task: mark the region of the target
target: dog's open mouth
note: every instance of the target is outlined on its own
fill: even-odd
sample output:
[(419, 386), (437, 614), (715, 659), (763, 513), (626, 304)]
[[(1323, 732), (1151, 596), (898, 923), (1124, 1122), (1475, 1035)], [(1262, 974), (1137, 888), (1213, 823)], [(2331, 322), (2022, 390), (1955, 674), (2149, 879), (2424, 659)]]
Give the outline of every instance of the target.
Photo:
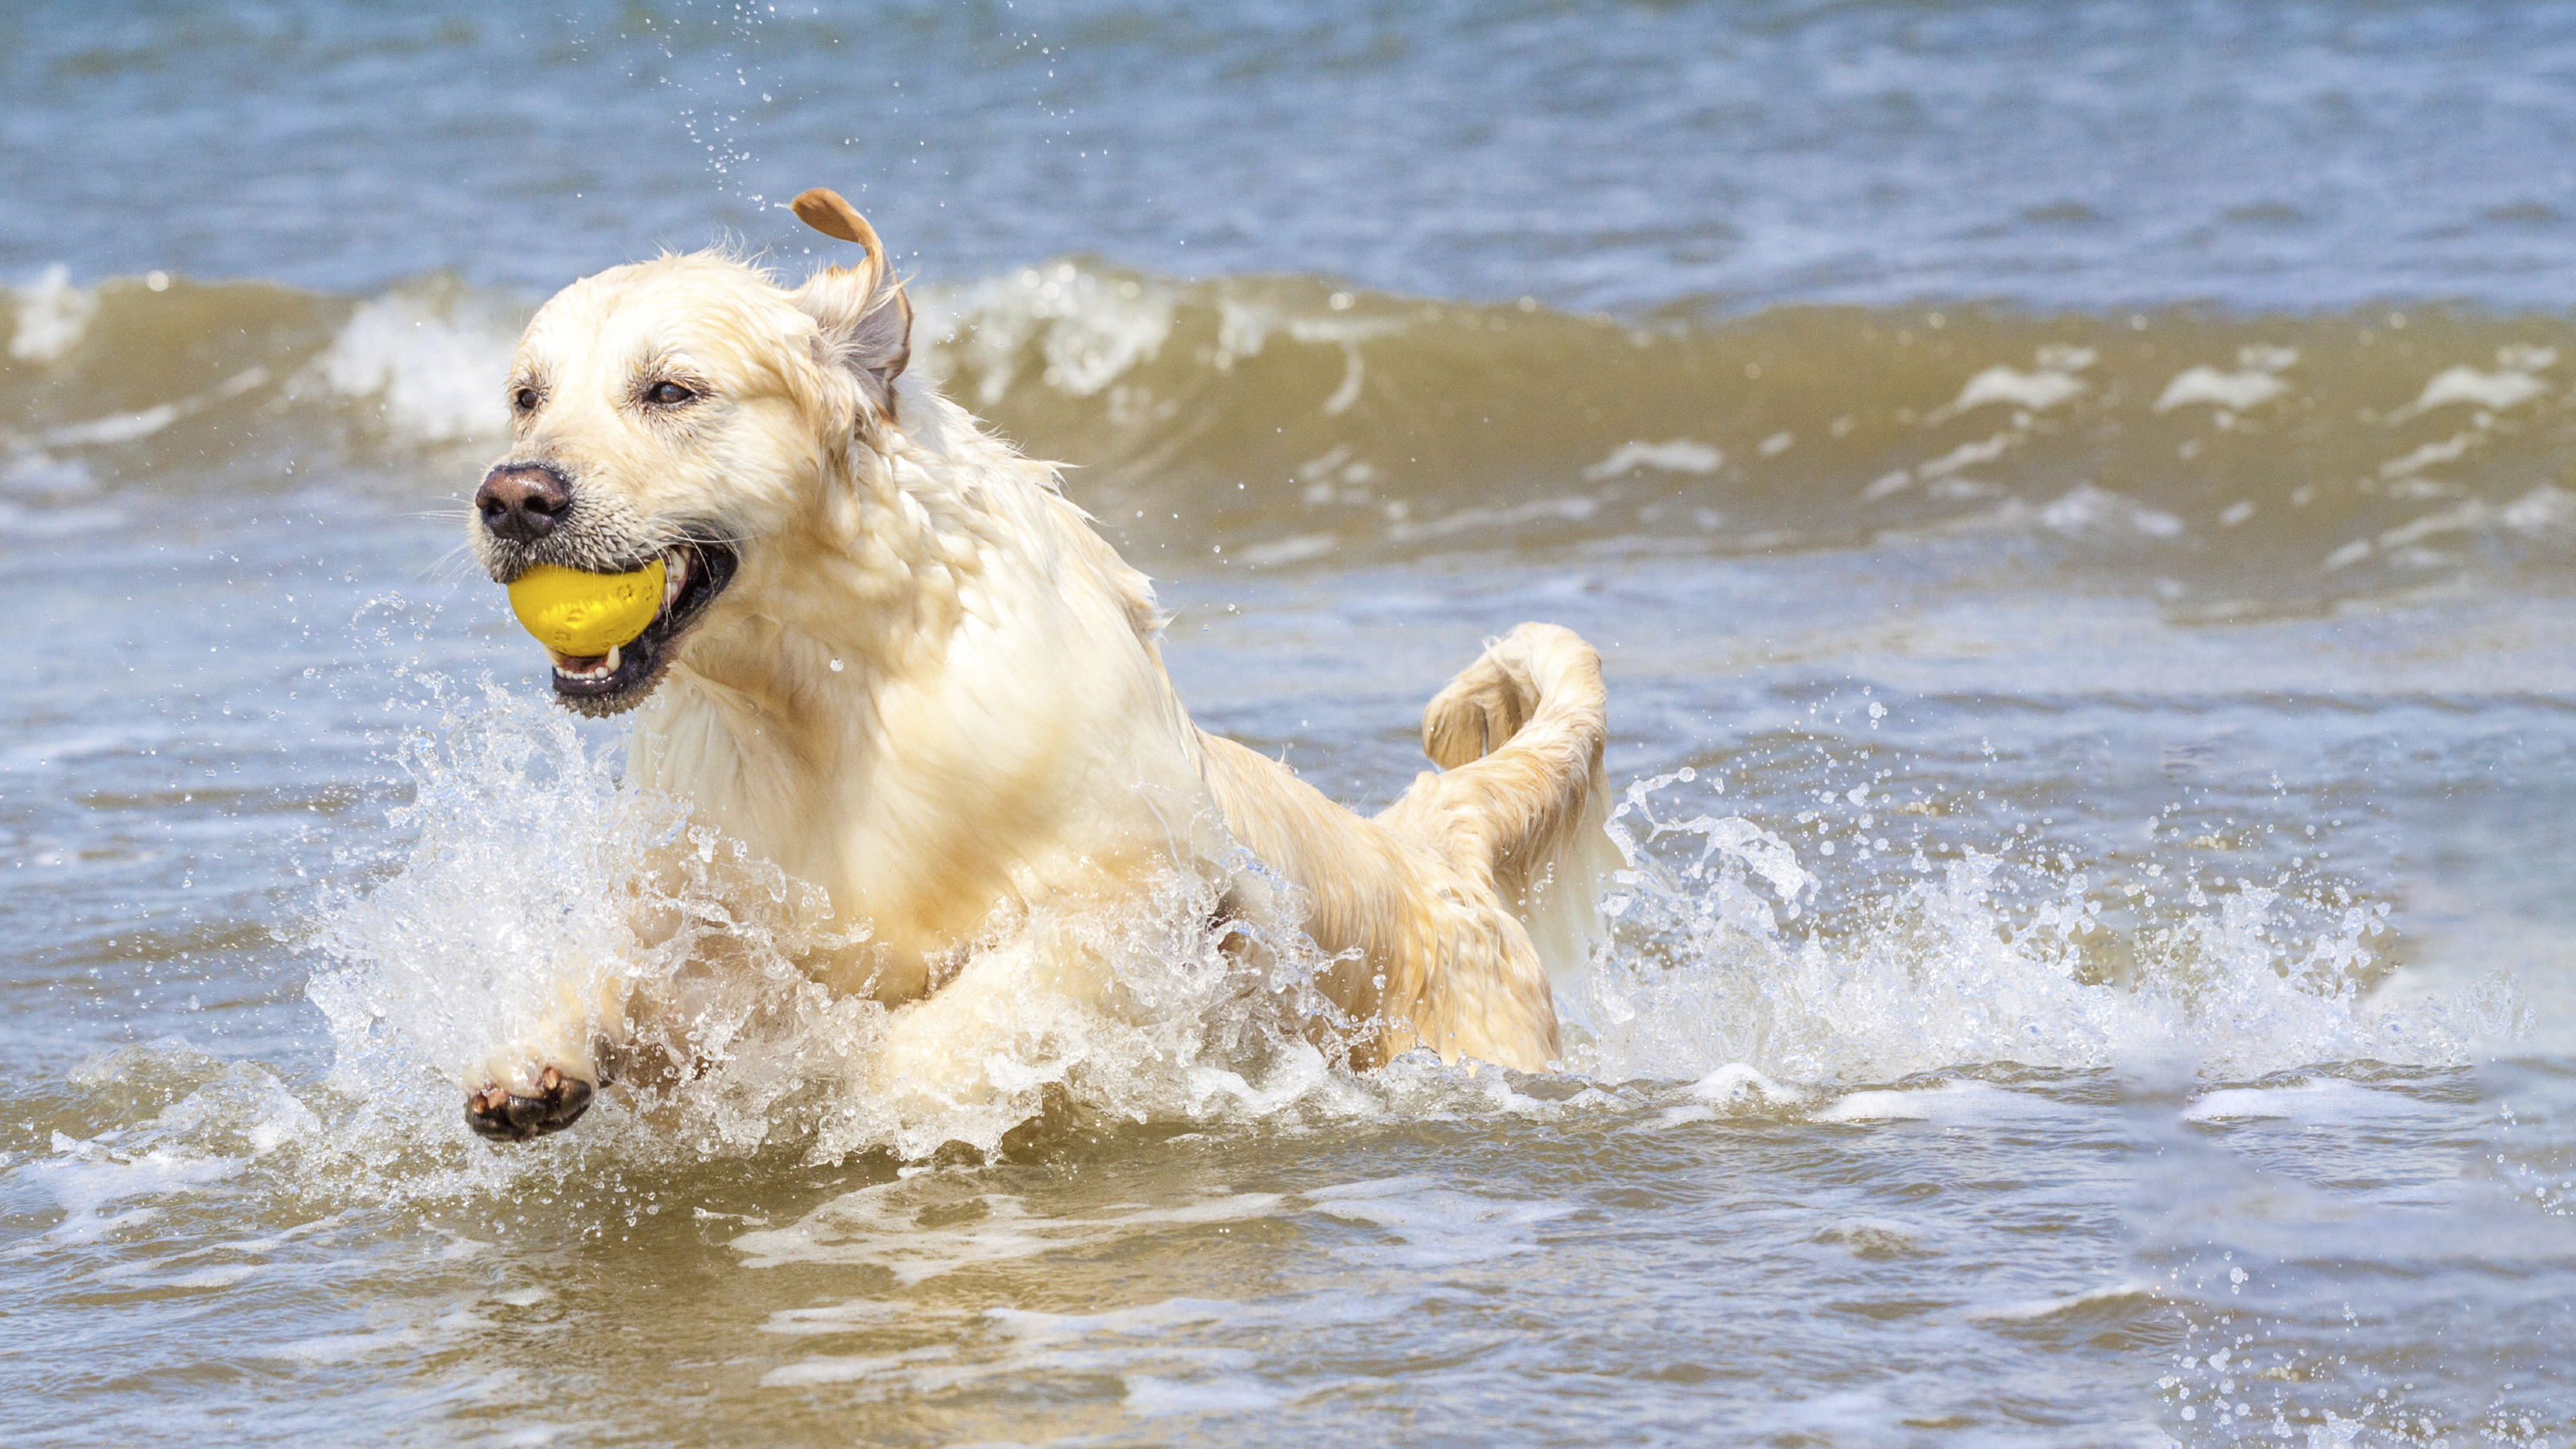
[(732, 579), (739, 559), (731, 549), (710, 542), (677, 545), (660, 556), (665, 568), (663, 600), (660, 609), (639, 636), (598, 656), (569, 656), (549, 650), (553, 665), (552, 682), (559, 699), (574, 710), (591, 715), (611, 715), (635, 706), (649, 695), (667, 669), (672, 648)]

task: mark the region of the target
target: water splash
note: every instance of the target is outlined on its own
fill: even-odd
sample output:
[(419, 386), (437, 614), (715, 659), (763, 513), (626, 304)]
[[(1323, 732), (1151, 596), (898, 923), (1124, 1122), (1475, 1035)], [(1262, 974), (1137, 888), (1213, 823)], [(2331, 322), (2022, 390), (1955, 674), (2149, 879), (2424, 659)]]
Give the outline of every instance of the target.
[(805, 974), (805, 959), (865, 941), (864, 924), (834, 921), (827, 897), (688, 819), (680, 804), (624, 787), (618, 749), (592, 746), (563, 711), (489, 685), (465, 694), (429, 679), (435, 720), (403, 741), (395, 763), (415, 791), (393, 820), (407, 844), (389, 861), (343, 862), (369, 883), (337, 890), (322, 904), (308, 945), (324, 958), (307, 991), (329, 1023), (337, 1054), (330, 1081), (359, 1102), (350, 1136), (360, 1143), (462, 1141), (461, 1082), (498, 1045), (530, 1039), (575, 1002), (582, 1031), (603, 1028), (596, 1002), (629, 999), (641, 1024), (632, 1056), (704, 1063), (693, 1075), (643, 1073), (602, 1096), (568, 1150), (653, 1158), (738, 1157), (781, 1145), (827, 1161), (878, 1148), (921, 1159), (954, 1142), (990, 1153), (1019, 1125), (1062, 1110), (1108, 1119), (1270, 1119), (1312, 1108), (1345, 1113), (1363, 1096), (1313, 1023), (1335, 1020), (1311, 980), (1324, 961), (1303, 941), (1270, 941), (1270, 965), (1225, 947), (1242, 922), (1210, 924), (1214, 888), (1198, 880), (1163, 882), (1140, 910), (1114, 918), (998, 919), (968, 952), (997, 962), (1069, 948), (1104, 963), (1114, 987), (1100, 1008), (1038, 996), (1018, 1004), (983, 1058), (943, 1090), (885, 1088), (871, 1070), (894, 1016), (871, 998), (835, 994)]
[(1731, 1062), (1810, 1084), (1883, 1082), (1964, 1064), (2007, 1063), (2069, 1070), (2155, 1064), (2225, 1081), (2344, 1059), (2441, 1066), (2468, 1062), (2480, 1043), (2515, 1032), (2528, 1016), (2514, 981), (2499, 972), (2461, 995), (2379, 1003), (2369, 991), (2388, 971), (2381, 949), (2389, 907), (2383, 902), (2320, 903), (2251, 884), (2215, 897), (2192, 882), (2177, 911), (2116, 932), (2101, 920), (2114, 893), (2077, 867), (2049, 871), (1968, 844), (1937, 862), (1918, 847), (1908, 877), (1823, 920), (1808, 909), (1821, 886), (1782, 839), (1738, 817), (1683, 816), (1658, 794), (1694, 781), (1687, 770), (1631, 784), (1610, 829), (1628, 863), (1605, 906), (1617, 922), (1616, 941), (1596, 961), (1580, 1006), (1591, 1031), (1584, 1068), (1609, 1079), (1697, 1077)]
[[(592, 745), (560, 710), (488, 685), (465, 692), (428, 679), (435, 717), (395, 757), (415, 793), (394, 819), (405, 846), (326, 900), (309, 944), (326, 959), (309, 986), (337, 1046), (330, 1084), (356, 1105), (344, 1136), (359, 1144), (444, 1142), (448, 1161), (723, 1159), (783, 1147), (822, 1162), (880, 1148), (917, 1160), (958, 1142), (989, 1153), (1024, 1123), (1049, 1117), (1236, 1124), (1531, 1107), (1501, 1076), (1409, 1060), (1369, 1078), (1350, 1074), (1307, 1028), (1328, 1011), (1310, 985), (1317, 958), (1285, 942), (1267, 975), (1224, 951), (1203, 886), (1166, 884), (1143, 911), (1112, 921), (998, 921), (971, 950), (1001, 961), (1071, 946), (1109, 964), (1118, 985), (1109, 1008), (1032, 1000), (946, 1096), (869, 1086), (891, 1013), (871, 999), (835, 995), (804, 974), (802, 959), (864, 938), (815, 891), (689, 822), (680, 806), (625, 787), (615, 744)], [(1688, 810), (1688, 771), (1632, 783), (1610, 827), (1627, 863), (1606, 903), (1617, 933), (1568, 1009), (1572, 1067), (1601, 1087), (1746, 1074), (1777, 1098), (1989, 1062), (2072, 1070), (2156, 1062), (2225, 1081), (2331, 1060), (2458, 1063), (2518, 1011), (2509, 981), (2490, 982), (2463, 1000), (2373, 1001), (2386, 906), (2351, 903), (2323, 920), (2268, 886), (2191, 897), (2123, 935), (2103, 925), (2103, 893), (2080, 871), (2055, 875), (1970, 845), (1937, 862), (1917, 850), (1907, 879), (1849, 909), (1818, 910), (1828, 887), (1783, 839), (1742, 818)], [(565, 999), (659, 1001), (660, 1047), (710, 1065), (697, 1076), (622, 1084), (569, 1139), (499, 1155), (468, 1147), (459, 1115), (460, 1078), (498, 1042), (521, 1039)], [(721, 973), (691, 965), (721, 953)]]
[(490, 440), (502, 434), (505, 417), (498, 401), (526, 310), (513, 299), (467, 289), (450, 277), (434, 277), (359, 303), (294, 390), (313, 391), (375, 405), (383, 435), (396, 444), (416, 446)]

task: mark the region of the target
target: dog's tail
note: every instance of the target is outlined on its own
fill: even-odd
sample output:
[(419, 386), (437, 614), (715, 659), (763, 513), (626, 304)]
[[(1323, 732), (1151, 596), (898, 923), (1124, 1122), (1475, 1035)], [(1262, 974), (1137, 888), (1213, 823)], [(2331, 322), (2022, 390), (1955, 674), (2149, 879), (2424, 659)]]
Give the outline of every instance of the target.
[(1603, 879), (1621, 863), (1606, 830), (1609, 795), (1603, 764), (1607, 699), (1597, 652), (1571, 630), (1526, 622), (1488, 648), (1428, 704), (1422, 726), (1424, 750), (1443, 773), (1422, 779), (1379, 818), (1391, 828), (1442, 839), (1455, 858), (1487, 863), (1499, 893), (1524, 925), (1551, 981), (1562, 991), (1575, 985), (1603, 928), (1597, 903)]

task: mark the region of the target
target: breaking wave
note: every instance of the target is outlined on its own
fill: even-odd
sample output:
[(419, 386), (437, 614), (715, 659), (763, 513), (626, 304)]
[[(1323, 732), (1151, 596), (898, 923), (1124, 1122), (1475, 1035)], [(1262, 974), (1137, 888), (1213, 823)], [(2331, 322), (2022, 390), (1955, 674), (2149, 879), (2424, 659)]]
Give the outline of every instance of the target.
[[(2475, 570), (2547, 587), (2576, 549), (2576, 500), (2563, 461), (2576, 337), (2565, 318), (2428, 312), (2253, 318), (2176, 309), (2111, 316), (1787, 306), (1729, 319), (1630, 319), (1359, 293), (1303, 276), (1182, 282), (1066, 260), (972, 283), (922, 286), (915, 362), (1034, 453), (1080, 465), (1071, 491), (1145, 556), (1258, 568), (1404, 559), (1442, 551), (1623, 546), (1720, 554), (2001, 539), (2069, 567), (2149, 577), (2181, 609), (2276, 608), (2446, 581)], [(433, 277), (366, 300), (162, 276), (77, 286), (57, 270), (8, 294), (0, 400), (0, 462), (14, 506), (70, 506), (111, 482), (178, 489), (208, 474), (231, 481), (355, 455), (412, 492), (454, 495), (498, 434), (498, 385), (528, 302)]]

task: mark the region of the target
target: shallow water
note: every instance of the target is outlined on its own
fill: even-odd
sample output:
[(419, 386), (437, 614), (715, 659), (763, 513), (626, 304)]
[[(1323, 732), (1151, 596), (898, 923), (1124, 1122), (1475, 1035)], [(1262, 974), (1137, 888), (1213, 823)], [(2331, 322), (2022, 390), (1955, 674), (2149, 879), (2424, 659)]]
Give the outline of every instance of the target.
[[(211, 6), (2, 17), (0, 583), (24, 662), (0, 695), (0, 1257), (9, 1287), (0, 1434), (15, 1442), (1491, 1442), (2563, 1444), (2576, 1436), (2576, 1013), (2567, 876), (2576, 697), (2565, 179), (2533, 164), (2569, 125), (2571, 9), (1820, 7), (1342, 11), (904, 8), (793, 19), (723, 5), (436, 20), (368, 6)], [(497, 593), (454, 558), (457, 502), (492, 449), (500, 364), (532, 302), (575, 272), (730, 228), (792, 270), (805, 248), (761, 198), (836, 183), (923, 267), (919, 367), (1046, 457), (1176, 611), (1166, 657), (1196, 716), (1370, 809), (1413, 777), (1420, 705), (1490, 634), (1547, 617), (1604, 648), (1624, 849), (1613, 944), (1568, 991), (1565, 1072), (1334, 1071), (1263, 994), (1146, 921), (1112, 945), (1151, 1027), (1068, 1019), (1031, 1031), (1001, 1109), (906, 1119), (847, 1087), (874, 1018), (794, 986), (792, 928), (742, 919), (774, 990), (701, 1082), (609, 1094), (575, 1133), (503, 1151), (464, 1132), (450, 1061), (538, 981), (547, 950), (625, 930), (606, 900), (634, 839), (686, 825), (619, 788), (620, 733), (554, 712)]]

